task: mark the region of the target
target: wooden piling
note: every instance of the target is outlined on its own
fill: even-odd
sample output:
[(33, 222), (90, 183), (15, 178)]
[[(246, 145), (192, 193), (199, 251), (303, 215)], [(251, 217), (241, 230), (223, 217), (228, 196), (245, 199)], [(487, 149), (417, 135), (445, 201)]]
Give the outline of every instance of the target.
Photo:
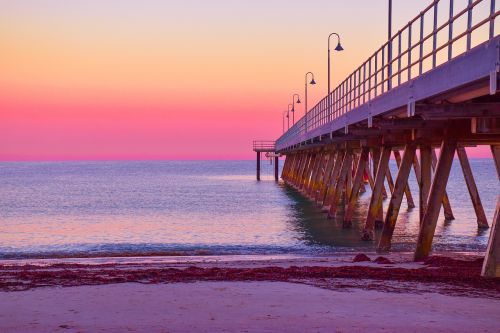
[(421, 224), (427, 208), (427, 203), (432, 181), (432, 150), (431, 146), (427, 145), (421, 145), (420, 148), (421, 162), (421, 166), (418, 165), (418, 160), (416, 156), (414, 158), (414, 166), (415, 172), (417, 176), (417, 180), (419, 184), (419, 199), (420, 205), (419, 210), (420, 222), (420, 226)]
[(378, 251), (383, 252), (390, 250), (392, 237), (396, 223), (405, 189), (408, 185), (408, 180), (415, 155), (416, 147), (412, 144), (408, 144), (405, 148), (404, 155), (401, 163), (399, 169), (389, 205), (386, 213), (384, 225), (381, 238), (380, 239), (378, 247)]
[(323, 210), (328, 212), (334, 195), (337, 179), (344, 159), (345, 151), (346, 150), (342, 150), (337, 153), (337, 157), (335, 163), (328, 185), (328, 186), (323, 203)]
[(279, 181), (279, 158), (280, 157), (276, 156), (274, 158), (275, 166), (274, 164), (274, 169), (275, 181)]
[[(447, 192), (445, 191), (442, 204), (443, 204), (444, 214), (446, 220), (454, 220), (455, 218), (452, 211), (450, 201)], [(433, 169), (435, 169), (437, 164), (437, 158), (434, 148), (432, 151), (432, 165)]]
[(352, 225), (352, 220), (355, 207), (363, 180), (363, 176), (366, 169), (368, 163), (369, 151), (369, 147), (363, 147), (361, 151), (360, 157), (359, 157), (355, 174), (353, 181), (353, 185), (350, 197), (349, 198), (343, 223), (343, 227), (347, 228)]
[[(415, 204), (413, 198), (409, 184), (408, 185), (408, 181), (404, 189), (404, 191), (407, 201), (408, 208), (413, 209), (411, 208), (415, 208)], [(401, 156), (398, 150), (396, 150), (395, 149), (394, 154), (398, 168), (400, 168), (402, 162), (401, 160)]]
[(342, 194), (345, 189), (346, 181), (348, 172), (351, 172), (352, 164), (352, 151), (348, 149), (345, 154), (343, 160), (341, 169), (336, 183), (334, 187), (335, 187), (333, 198), (330, 204), (330, 208), (328, 214), (328, 218), (333, 218), (335, 217), (340, 200)]
[(472, 171), (467, 155), (466, 151), (464, 147), (457, 147), (457, 153), (466, 183), (471, 199), (476, 214), (477, 220), (478, 228), (487, 228), (489, 227), (482, 203), (479, 194), (472, 172)]
[(329, 187), (328, 185), (330, 181), (333, 170), (335, 163), (337, 155), (338, 157), (338, 152), (339, 151), (335, 150), (331, 152), (330, 153), (330, 157), (326, 166), (324, 176), (322, 181), (320, 184), (320, 188), (317, 194), (316, 198), (316, 202), (318, 205), (322, 205), (326, 195), (326, 193)]
[(384, 147), (377, 167), (376, 175), (374, 181), (374, 187), (371, 198), (367, 217), (366, 219), (362, 237), (363, 240), (374, 240), (374, 232), (376, 220), (380, 216), (379, 213), (382, 208), (382, 191), (384, 180), (390, 157), (391, 153), (391, 147)]
[(261, 180), (260, 175), (261, 162), (260, 164), (261, 157), (261, 153), (259, 152), (255, 153), (257, 154), (256, 163), (257, 163), (256, 168), (256, 175), (257, 181), (259, 181)]
[[(482, 272), (481, 275), (485, 277), (489, 277), (491, 278), (496, 277), (500, 277), (500, 194), (497, 199), (497, 203), (495, 213), (492, 223), (488, 245), (485, 258), (483, 262)], [(497, 172), (498, 179), (500, 182), (500, 145), (493, 145), (491, 149)]]
[(432, 243), (439, 214), (450, 172), (457, 145), (457, 140), (453, 138), (445, 138), (442, 143), (441, 148), (441, 152), (429, 195), (427, 207), (421, 226), (414, 258), (417, 261), (427, 258), (432, 248)]
[(316, 200), (317, 192), (318, 190), (323, 177), (324, 171), (325, 168), (328, 161), (329, 154), (327, 151), (323, 151), (322, 153), (321, 151), (320, 161), (314, 177), (314, 180), (309, 192), (309, 198), (314, 201)]

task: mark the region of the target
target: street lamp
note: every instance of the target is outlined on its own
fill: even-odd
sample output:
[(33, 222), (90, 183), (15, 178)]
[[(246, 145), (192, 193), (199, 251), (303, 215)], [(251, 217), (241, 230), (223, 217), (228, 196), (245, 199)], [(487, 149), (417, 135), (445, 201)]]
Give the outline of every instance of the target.
[[(284, 111), (283, 114), (282, 118), (283, 122), (283, 135), (285, 132), (285, 117), (288, 118), (289, 118), (288, 111)], [(289, 120), (288, 123), (289, 124)], [(289, 125), (287, 126), (289, 127)]]
[(328, 112), (328, 118), (330, 122), (331, 120), (331, 108), (332, 104), (331, 95), (331, 77), (330, 71), (331, 73), (331, 68), (330, 53), (331, 55), (330, 48), (330, 44), (331, 36), (335, 35), (337, 38), (338, 42), (336, 47), (334, 50), (339, 52), (344, 50), (341, 44), (340, 38), (339, 34), (335, 33), (331, 33), (328, 37), (328, 106), (329, 104)]
[(293, 104), (288, 104), (288, 130), (290, 126), (289, 125), (289, 115), (291, 111), (292, 113), (292, 117), (293, 115), (294, 110), (293, 108)]
[[(292, 124), (295, 124), (294, 118), (294, 114), (295, 110), (294, 107), (295, 103), (299, 104), (301, 103), (300, 99), (299, 94), (293, 94), (292, 99), (293, 106), (292, 107)], [(295, 102), (295, 97), (297, 97), (297, 99)]]
[(307, 117), (308, 109), (307, 105), (308, 99), (308, 93), (307, 95), (308, 89), (308, 75), (311, 74), (312, 78), (309, 84), (314, 85), (316, 84), (314, 77), (314, 74), (311, 72), (307, 72), (305, 75), (305, 107), (304, 105), (305, 111), (304, 121), (305, 127), (305, 132), (307, 132)]
[(331, 55), (330, 48), (330, 44), (331, 36), (335, 35), (336, 37), (337, 35), (338, 42), (336, 47), (334, 50), (339, 52), (344, 50), (342, 46), (341, 45), (340, 36), (336, 33), (331, 33), (328, 37), (328, 94), (332, 93), (331, 92), (330, 73), (330, 67), (331, 69), (330, 62), (330, 53)]

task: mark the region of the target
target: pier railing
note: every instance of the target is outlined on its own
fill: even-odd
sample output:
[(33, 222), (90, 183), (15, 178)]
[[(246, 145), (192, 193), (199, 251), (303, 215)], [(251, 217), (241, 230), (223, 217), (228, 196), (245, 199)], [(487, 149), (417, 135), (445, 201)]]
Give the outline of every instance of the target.
[[(368, 103), (387, 92), (404, 84), (470, 50), (474, 46), (495, 38), (495, 23), (500, 13), (494, 0), (435, 0), (407, 24), (397, 32), (383, 45), (343, 81), (328, 95), (320, 101), (311, 109), (301, 119), (276, 141), (276, 145), (280, 149), (297, 142), (297, 137), (307, 139), (307, 133), (319, 127), (331, 122), (363, 105)], [(462, 8), (455, 8), (459, 2)], [(444, 16), (441, 10), (445, 10)]]
[(275, 152), (275, 148), (276, 146), (275, 141), (265, 140), (254, 140), (253, 143), (253, 149), (254, 151), (269, 152)]

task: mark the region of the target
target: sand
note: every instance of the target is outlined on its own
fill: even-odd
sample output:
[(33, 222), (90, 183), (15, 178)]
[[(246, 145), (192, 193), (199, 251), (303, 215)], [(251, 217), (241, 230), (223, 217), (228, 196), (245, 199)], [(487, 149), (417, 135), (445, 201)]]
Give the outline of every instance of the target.
[(235, 256), (179, 258), (157, 257), (135, 258), (55, 259), (10, 261), (0, 261), (0, 332), (375, 332), (500, 332), (500, 280), (485, 279), (480, 277), (482, 257), (475, 255), (457, 253), (450, 256), (433, 256), (427, 262), (414, 263), (408, 254), (392, 254), (382, 260), (375, 260), (377, 254), (369, 253), (370, 262), (353, 262), (354, 254), (324, 257), (264, 257)]
[(62, 287), (42, 288), (19, 292), (0, 293), (0, 332), (368, 332), (498, 332), (500, 328), (500, 300), (494, 299), (457, 297), (433, 293), (416, 294), (392, 293), (355, 289), (340, 291), (328, 290), (307, 285), (281, 282), (197, 282), (147, 285), (130, 283), (94, 286)]

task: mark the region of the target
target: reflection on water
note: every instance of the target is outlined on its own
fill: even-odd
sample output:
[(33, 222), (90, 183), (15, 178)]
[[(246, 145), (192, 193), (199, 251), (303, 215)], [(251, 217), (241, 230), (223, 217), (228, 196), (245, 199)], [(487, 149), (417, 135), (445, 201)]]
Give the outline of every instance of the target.
[[(286, 185), (272, 181), (273, 166), (263, 163), (264, 181), (256, 182), (254, 161), (215, 161), (177, 162), (95, 162), (61, 163), (0, 163), (0, 257), (24, 256), (40, 254), (62, 255), (74, 253), (82, 254), (180, 252), (184, 253), (243, 254), (315, 253), (359, 249), (374, 249), (374, 243), (360, 241), (360, 234), (368, 208), (370, 191), (362, 195), (357, 205), (352, 228), (343, 230), (341, 217), (344, 211), (339, 210), (337, 219), (326, 219), (320, 208)], [(434, 243), (436, 250), (484, 250), (490, 230), (478, 231), (475, 216), (458, 163), (454, 163), (448, 191), (456, 220), (446, 222), (440, 217)], [(471, 160), (472, 166), (487, 216), (491, 219), (498, 194), (498, 185), (492, 160)], [(418, 207), (409, 210), (404, 200), (394, 234), (394, 250), (410, 250), (414, 247), (418, 231)], [(410, 185), (413, 191), (414, 201), (418, 204), (417, 182), (412, 175)], [(393, 176), (397, 173), (392, 162)]]

